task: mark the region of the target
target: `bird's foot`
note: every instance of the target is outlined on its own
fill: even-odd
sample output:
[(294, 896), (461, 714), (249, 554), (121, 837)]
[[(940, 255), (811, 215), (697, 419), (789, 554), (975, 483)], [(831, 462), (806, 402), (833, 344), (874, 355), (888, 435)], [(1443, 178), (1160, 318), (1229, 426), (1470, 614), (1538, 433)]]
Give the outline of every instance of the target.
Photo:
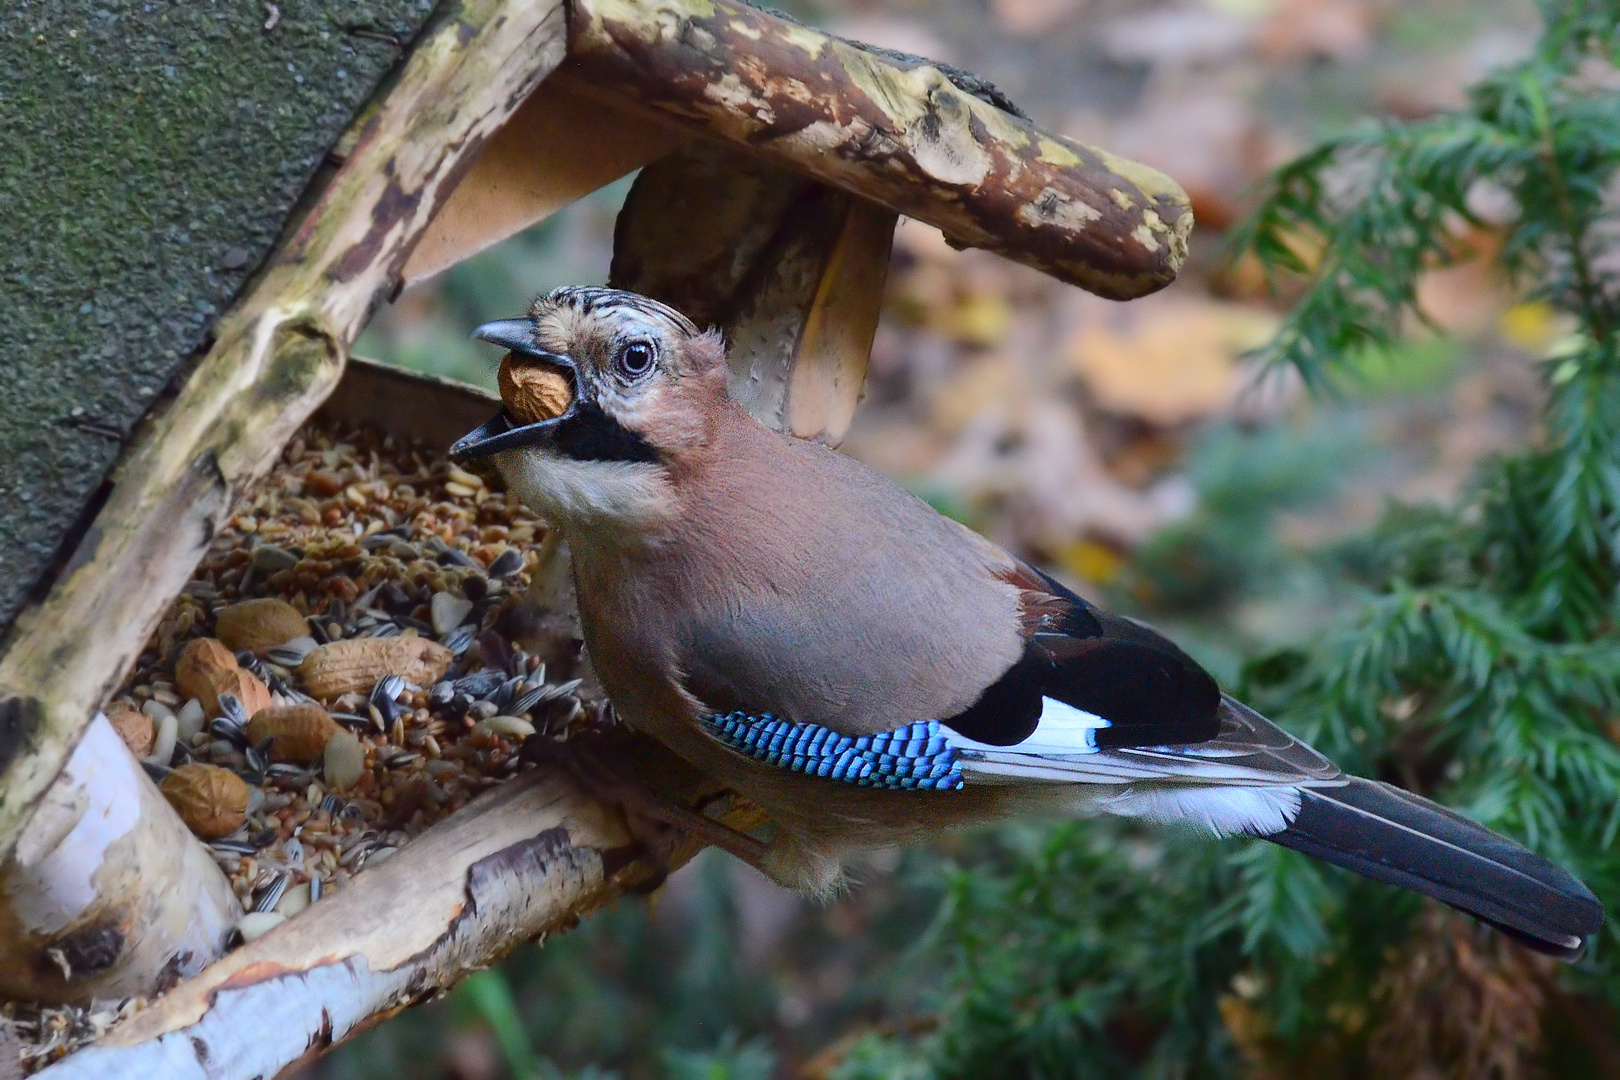
[(661, 885), (669, 870), (669, 860), (682, 838), (690, 836), (723, 850), (758, 869), (766, 859), (767, 847), (764, 842), (730, 828), (699, 811), (687, 808), (638, 783), (621, 777), (598, 755), (587, 737), (561, 741), (534, 735), (524, 742), (521, 752), (523, 759), (537, 763), (553, 763), (562, 766), (581, 786), (599, 800), (622, 808), (630, 834), (642, 847), (657, 872), (652, 882), (637, 891), (651, 891)]

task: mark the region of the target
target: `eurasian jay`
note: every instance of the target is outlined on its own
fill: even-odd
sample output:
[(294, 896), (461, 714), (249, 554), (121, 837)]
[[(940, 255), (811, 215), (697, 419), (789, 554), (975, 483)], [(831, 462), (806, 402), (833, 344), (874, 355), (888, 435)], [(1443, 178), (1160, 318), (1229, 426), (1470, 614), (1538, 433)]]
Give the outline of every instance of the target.
[(767, 429), (730, 399), (723, 341), (665, 305), (626, 291), (571, 286), (538, 298), (528, 317), (485, 324), (474, 335), (511, 350), (508, 362), (540, 366), (572, 383), (571, 404), (556, 418), (521, 424), (502, 411), (451, 449), (460, 460), (491, 456), (510, 491), (559, 530), (569, 546), (587, 654), (619, 717), (762, 807), (776, 823), (759, 865), (782, 885), (819, 893), (836, 884), (843, 850), (899, 843), (1014, 814), (1110, 814), (1195, 824), (1218, 836), (1251, 834), (1442, 900), (1540, 951), (1573, 960), (1602, 923), (1602, 904), (1563, 869), (1454, 812), (1390, 785), (1351, 776), (1229, 695), (1182, 650), (1145, 624), (1105, 612), (844, 454)]

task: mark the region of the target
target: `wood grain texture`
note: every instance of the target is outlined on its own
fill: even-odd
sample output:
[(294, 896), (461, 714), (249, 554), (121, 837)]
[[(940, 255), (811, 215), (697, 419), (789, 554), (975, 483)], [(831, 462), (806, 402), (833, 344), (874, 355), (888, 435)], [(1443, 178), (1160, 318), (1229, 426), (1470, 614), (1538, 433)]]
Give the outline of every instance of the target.
[[(660, 870), (641, 860), (646, 851), (617, 810), (604, 807), (561, 772), (536, 768), (487, 793), (348, 885), (179, 986), (93, 1045), (38, 1074), (51, 1080), (146, 1080), (245, 1080), (276, 1075), (492, 963), (523, 941), (571, 928), (587, 913), (628, 889), (652, 881)], [(759, 820), (749, 806), (714, 800), (711, 782), (647, 739), (618, 732), (600, 742), (599, 752), (617, 773), (651, 784), (666, 797), (686, 805), (704, 804), (717, 819), (746, 829)], [(662, 869), (674, 869), (695, 855), (699, 845), (671, 836), (674, 845), (659, 852)]]
[(14, 856), (0, 870), (0, 996), (17, 1000), (86, 1004), (93, 998), (113, 999), (152, 992), (154, 971), (168, 984), (193, 976), (221, 954), (227, 933), (241, 915), (241, 906), (211, 855), (184, 826), (104, 717), (97, 715), (21, 837)]
[(1124, 300), (1155, 291), (1173, 280), (1184, 258), (1192, 217), (1184, 191), (1158, 171), (1048, 132), (959, 90), (934, 66), (897, 61), (732, 0), (572, 0), (568, 61), (559, 76), (622, 97), (755, 152), (785, 170), (798, 172), (936, 226), (957, 246), (985, 248), (1106, 297)]
[(178, 594), (241, 492), (266, 471), (287, 440), (338, 383), (352, 342), (377, 302), (395, 288), (403, 263), (468, 159), (563, 57), (565, 29), (561, 1), (520, 5), (491, 0), (465, 0), (448, 6), (410, 55), (383, 98), (361, 115), (342, 164), (310, 198), (307, 213), (238, 303), (216, 324), (213, 343), (167, 408), (154, 415), (115, 472), (111, 491), (74, 556), (43, 601), (17, 620), (0, 656), (0, 864), (10, 858), (25, 824), (60, 771), (102, 701), (128, 670), (170, 601)]
[(836, 445), (846, 431), (860, 397), (881, 306), (896, 219), (895, 213), (721, 143), (703, 140), (642, 170), (617, 221), (611, 283), (667, 302), (700, 324), (721, 328), (728, 345), (732, 395), (759, 420), (778, 430)]
[(406, 287), (446, 269), (545, 218), (582, 197), (679, 148), (693, 137), (691, 132), (637, 110), (629, 110), (583, 94), (558, 81), (550, 79), (532, 93), (475, 159), (413, 250), (401, 275)]

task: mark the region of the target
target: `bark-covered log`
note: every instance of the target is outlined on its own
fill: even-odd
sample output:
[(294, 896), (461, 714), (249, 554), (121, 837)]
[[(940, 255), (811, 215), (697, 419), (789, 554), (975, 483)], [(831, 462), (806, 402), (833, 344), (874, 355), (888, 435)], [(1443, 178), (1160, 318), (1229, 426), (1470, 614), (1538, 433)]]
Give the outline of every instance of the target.
[(508, 237), (619, 178), (679, 148), (694, 136), (687, 129), (581, 94), (553, 79), (541, 85), (485, 146), (432, 221), (404, 267), (402, 284), (408, 287)]
[(724, 332), (730, 349), (732, 393), (757, 419), (781, 431), (835, 445), (847, 430), (861, 392), (880, 310), (896, 214), (722, 144), (703, 140), (655, 163), (642, 171), (620, 213), (610, 283), (666, 301), (702, 325), (715, 325)]
[[(661, 867), (643, 861), (647, 847), (633, 836), (621, 814), (583, 793), (564, 772), (536, 769), (486, 794), (344, 887), (172, 991), (101, 1040), (40, 1074), (51, 1080), (189, 1080), (242, 1080), (270, 1077), (492, 963), (523, 941), (573, 927), (586, 912), (688, 860), (698, 847), (686, 841), (662, 853)], [(706, 807), (717, 819), (745, 829), (758, 821), (750, 807), (710, 799), (710, 782), (648, 740), (619, 736), (603, 752), (616, 773), (640, 778), (680, 804)]]
[(784, 169), (800, 172), (939, 227), (955, 245), (985, 248), (1107, 297), (1127, 300), (1169, 284), (1183, 260), (1192, 219), (1184, 191), (1158, 171), (1052, 134), (956, 88), (936, 67), (888, 58), (733, 0), (572, 0), (568, 62), (561, 73), (588, 92), (616, 94), (757, 152)]
[(0, 995), (25, 1001), (86, 1003), (92, 998), (118, 998), (145, 994), (192, 976), (221, 954), (228, 931), (242, 913), (237, 899), (207, 850), (183, 825), (104, 717), (97, 715), (23, 833), (11, 858), (0, 870)]
[(450, 7), (415, 49), (383, 100), (362, 117), (344, 161), (313, 198), (310, 210), (244, 297), (215, 327), (215, 341), (171, 405), (154, 418), (121, 464), (106, 503), (45, 601), (19, 618), (0, 660), (0, 860), (9, 855), (21, 830), (104, 699), (129, 667), (167, 605), (185, 583), (237, 495), (266, 469), (287, 440), (337, 383), (351, 343), (380, 297), (392, 290), (410, 250), (447, 194), (462, 165), (563, 56), (564, 14), (559, 3), (507, 4), (494, 0), (465, 0)]

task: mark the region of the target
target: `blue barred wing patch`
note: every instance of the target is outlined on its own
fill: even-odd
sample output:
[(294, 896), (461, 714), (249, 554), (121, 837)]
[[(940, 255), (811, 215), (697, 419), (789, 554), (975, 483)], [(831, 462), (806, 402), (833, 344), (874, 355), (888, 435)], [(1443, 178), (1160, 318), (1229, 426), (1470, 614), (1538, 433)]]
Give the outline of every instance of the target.
[(709, 714), (700, 718), (706, 730), (733, 749), (763, 762), (803, 774), (839, 780), (865, 787), (929, 790), (958, 790), (964, 783), (956, 749), (946, 739), (937, 720), (916, 721), (891, 732), (861, 737), (845, 736), (820, 725), (792, 723), (767, 714), (753, 715), (739, 711), (726, 714)]

